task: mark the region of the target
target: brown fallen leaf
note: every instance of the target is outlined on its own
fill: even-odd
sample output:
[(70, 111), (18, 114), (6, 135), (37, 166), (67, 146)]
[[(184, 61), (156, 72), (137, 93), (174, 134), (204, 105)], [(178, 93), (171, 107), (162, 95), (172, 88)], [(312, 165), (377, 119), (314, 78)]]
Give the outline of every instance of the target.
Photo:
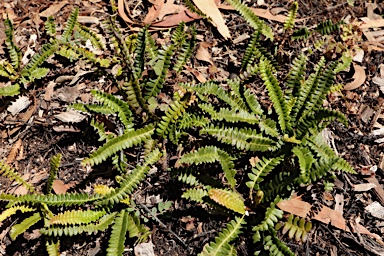
[(46, 17), (46, 18), (55, 14), (65, 6), (68, 2), (69, 1), (60, 1), (62, 2), (58, 2), (51, 5), (50, 7), (39, 14), (41, 18), (42, 17)]
[(334, 210), (342, 214), (343, 213), (344, 201), (344, 196), (341, 194), (336, 194), (335, 197), (335, 208)]
[(354, 191), (358, 192), (362, 192), (367, 191), (378, 186), (374, 185), (376, 184), (370, 183), (364, 183), (366, 184), (361, 184), (353, 185)]
[(54, 117), (65, 123), (77, 123), (83, 121), (86, 117), (86, 116), (79, 113), (79, 112), (72, 110), (70, 110), (66, 112), (62, 112), (58, 114), (54, 115)]
[(353, 66), (355, 70), (355, 72), (353, 76), (354, 81), (353, 81), (349, 83), (344, 86), (343, 90), (352, 90), (357, 88), (364, 84), (366, 77), (365, 71), (363, 67), (354, 63), (353, 62)]
[(126, 15), (125, 11), (124, 2), (126, 1), (122, 0), (118, 0), (118, 12), (122, 19), (126, 22), (132, 24), (136, 23), (134, 22)]
[(152, 23), (150, 28), (156, 30), (160, 29), (173, 27), (177, 26), (180, 22), (186, 22), (184, 23), (190, 22), (197, 19), (201, 19), (203, 17), (201, 17), (195, 13), (190, 12), (188, 9), (183, 6), (178, 6), (178, 12), (172, 15), (171, 15), (164, 17), (164, 20), (158, 22)]
[(220, 34), (226, 39), (227, 39), (231, 38), (229, 30), (223, 18), (223, 17), (214, 1), (215, 0), (193, 0), (193, 1), (198, 8), (205, 14), (212, 19), (213, 24), (216, 26)]
[(52, 187), (53, 191), (57, 194), (62, 194), (66, 193), (69, 189), (74, 187), (77, 184), (71, 182), (67, 184), (66, 184), (62, 181), (57, 179), (53, 181)]
[(159, 17), (160, 12), (161, 12), (164, 5), (164, 0), (156, 0), (153, 4), (153, 5), (148, 12), (148, 13), (143, 22), (145, 23), (143, 24), (149, 24), (151, 23)]
[(374, 192), (378, 198), (381, 204), (384, 205), (384, 190), (382, 186), (378, 181), (376, 177), (372, 176), (372, 177), (365, 178), (365, 180), (376, 185), (375, 189), (374, 187)]
[(200, 83), (203, 83), (207, 81), (207, 79), (198, 71), (197, 70), (187, 66), (186, 69), (193, 74)]
[(15, 142), (10, 151), (6, 160), (6, 163), (9, 164), (10, 164), (15, 160), (18, 153), (21, 149), (23, 145), (22, 144), (22, 140), (20, 139)]
[(369, 20), (362, 22), (358, 22), (357, 24), (361, 30), (362, 29), (373, 28), (384, 27), (384, 19), (380, 19), (376, 20)]
[(199, 47), (196, 53), (196, 59), (208, 62), (213, 65), (213, 62), (211, 60), (211, 56), (207, 48), (211, 47), (212, 45), (206, 42), (201, 42), (199, 45)]

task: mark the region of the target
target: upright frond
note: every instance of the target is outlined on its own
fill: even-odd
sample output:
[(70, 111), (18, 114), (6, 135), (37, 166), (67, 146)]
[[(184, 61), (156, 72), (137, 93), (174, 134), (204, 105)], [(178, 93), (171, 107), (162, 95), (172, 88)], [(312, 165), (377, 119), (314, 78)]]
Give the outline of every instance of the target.
[(56, 177), (61, 160), (62, 155), (59, 153), (51, 158), (50, 163), (50, 168), (49, 175), (47, 183), (47, 192), (48, 194), (51, 193), (52, 187), (54, 180)]
[(123, 210), (115, 217), (115, 222), (112, 227), (112, 230), (109, 241), (108, 241), (107, 256), (116, 256), (123, 255), (125, 245), (124, 245), (126, 238), (127, 229), (128, 223), (128, 212), (124, 210)]

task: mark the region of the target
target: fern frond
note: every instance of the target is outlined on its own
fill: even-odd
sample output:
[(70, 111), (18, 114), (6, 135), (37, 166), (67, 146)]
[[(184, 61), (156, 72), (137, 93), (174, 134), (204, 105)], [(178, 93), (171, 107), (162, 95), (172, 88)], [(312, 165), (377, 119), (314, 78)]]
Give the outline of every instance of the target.
[(333, 170), (338, 170), (346, 172), (352, 174), (357, 174), (357, 173), (354, 169), (346, 160), (342, 158), (338, 158), (337, 160), (332, 167)]
[(291, 256), (295, 256), (295, 255), (287, 245), (278, 238), (276, 233), (278, 233), (272, 228), (269, 230), (272, 235), (273, 236), (266, 236), (263, 240), (264, 246), (264, 250), (269, 252), (271, 256), (272, 255), (278, 255)]
[(48, 255), (49, 256), (60, 256), (59, 248), (60, 246), (60, 240), (55, 241), (57, 242), (51, 241), (46, 241), (46, 248)]
[[(299, 147), (297, 146), (292, 149), (292, 153), (297, 156), (299, 162), (299, 166), (301, 175), (305, 175), (306, 172), (310, 172), (313, 162), (315, 162), (315, 159), (313, 155), (310, 150), (306, 147)], [(307, 183), (309, 181), (304, 181), (304, 183)]]
[(125, 127), (125, 131), (130, 131), (133, 126), (133, 122), (132, 113), (129, 108), (129, 105), (124, 101), (119, 99), (115, 96), (111, 94), (107, 94), (103, 92), (96, 90), (92, 90), (91, 92), (94, 97), (100, 102), (116, 112), (117, 112), (119, 119)]
[(281, 136), (278, 131), (276, 122), (274, 120), (270, 119), (265, 119), (259, 123), (260, 130), (264, 132), (264, 133), (273, 137), (278, 138)]
[(22, 222), (12, 226), (11, 230), (10, 231), (10, 238), (13, 240), (15, 240), (17, 236), (23, 233), (32, 226), (42, 219), (42, 216), (39, 214), (41, 213), (34, 213), (32, 216), (25, 219)]
[(123, 255), (124, 249), (124, 245), (126, 238), (127, 229), (128, 223), (128, 214), (129, 213), (124, 210), (123, 210), (115, 217), (115, 222), (112, 227), (112, 230), (109, 241), (108, 241), (107, 256), (114, 256)]
[(11, 168), (7, 163), (0, 161), (0, 175), (18, 183), (23, 186), (29, 191), (33, 193), (35, 191), (34, 187), (23, 179), (15, 170), (16, 169)]
[(187, 36), (187, 35), (184, 30), (185, 30), (185, 22), (180, 22), (176, 28), (173, 32), (171, 38), (172, 43), (175, 45), (175, 49), (177, 49), (182, 45), (183, 45), (186, 40)]
[(2, 87), (0, 89), (0, 96), (11, 96), (11, 97), (19, 94), (20, 92), (20, 85), (16, 83), (8, 86)]
[(99, 219), (97, 223), (92, 223), (87, 225), (65, 226), (46, 227), (40, 230), (41, 233), (48, 236), (63, 236), (61, 235), (72, 236), (77, 235), (86, 232), (89, 234), (93, 233), (97, 233), (99, 231), (103, 231), (107, 229), (109, 225), (111, 225), (113, 222), (117, 213), (115, 212), (114, 212), (110, 214), (106, 214)]
[(9, 201), (9, 204), (20, 203), (27, 202), (25, 203), (39, 204), (43, 204), (55, 206), (83, 205), (94, 201), (100, 197), (98, 196), (93, 196), (86, 193), (69, 193), (56, 195), (54, 194), (44, 195), (34, 194), (30, 194), (17, 196), (9, 194), (4, 194), (0, 194), (0, 200)]
[(47, 183), (47, 193), (50, 194), (52, 189), (53, 182), (56, 177), (61, 160), (62, 155), (59, 153), (51, 158), (50, 163), (50, 168), (49, 175)]
[(61, 225), (86, 224), (98, 220), (101, 216), (105, 215), (105, 211), (97, 211), (89, 210), (85, 211), (81, 210), (70, 210), (72, 211), (67, 211), (63, 212), (51, 217), (48, 222), (48, 225), (60, 224)]
[(255, 115), (263, 115), (263, 111), (261, 106), (256, 97), (249, 89), (246, 89), (244, 92), (244, 97), (249, 108)]
[(286, 197), (290, 196), (292, 189), (294, 189), (293, 183), (296, 176), (297, 175), (292, 172), (286, 172), (280, 171), (271, 177), (272, 179), (266, 184), (260, 184), (261, 190), (262, 190), (264, 194), (262, 200), (263, 204), (265, 202), (269, 202), (278, 196), (282, 196)]
[(289, 11), (288, 16), (285, 21), (284, 24), (284, 30), (288, 30), (293, 28), (294, 26), (295, 19), (297, 14), (298, 7), (298, 3), (296, 1), (294, 2), (293, 2), (291, 6)]
[(289, 116), (287, 103), (283, 96), (282, 91), (277, 79), (273, 76), (271, 71), (269, 67), (265, 62), (261, 60), (259, 65), (260, 67), (260, 75), (263, 80), (268, 92), (270, 98), (273, 103), (273, 106), (277, 114), (280, 127), (283, 132), (289, 127), (290, 116)]
[(187, 8), (192, 12), (197, 14), (202, 17), (202, 18), (207, 19), (207, 18), (206, 14), (201, 11), (197, 8), (191, 0), (183, 0), (184, 3)]
[(120, 181), (119, 187), (114, 190), (109, 194), (106, 195), (97, 202), (96, 203), (100, 205), (112, 204), (117, 203), (128, 195), (132, 193), (132, 192), (138, 185), (142, 181), (149, 170), (151, 165), (155, 163), (160, 159), (161, 155), (161, 151), (157, 148), (147, 156), (143, 164), (137, 166), (130, 174), (125, 176), (121, 182)]
[(177, 179), (180, 181), (192, 186), (198, 186), (202, 185), (198, 180), (196, 171), (195, 170), (195, 169), (188, 168), (183, 170), (182, 171), (177, 173)]
[(245, 209), (244, 200), (242, 197), (238, 192), (234, 191), (230, 191), (222, 189), (210, 189), (208, 192), (208, 196), (214, 201), (219, 204), (233, 211), (238, 213), (243, 214), (245, 213)]
[(156, 74), (156, 79), (149, 79), (145, 86), (146, 92), (144, 97), (147, 101), (150, 97), (156, 97), (159, 93), (163, 86), (166, 76), (168, 72), (168, 69), (171, 63), (170, 59), (174, 53), (174, 45), (172, 44), (170, 45), (164, 49), (159, 51), (159, 58), (154, 66), (154, 70)]
[(139, 84), (138, 80), (136, 80), (132, 81), (124, 82), (122, 86), (122, 89), (125, 93), (127, 97), (127, 101), (130, 106), (134, 109), (138, 109), (142, 107), (145, 107), (145, 101), (142, 95), (141, 89)]
[(255, 124), (259, 122), (259, 118), (253, 114), (250, 113), (243, 110), (233, 109), (231, 110), (227, 108), (220, 108), (219, 112), (215, 112), (213, 105), (204, 103), (198, 105), (202, 110), (210, 114), (211, 115), (211, 119), (220, 121), (224, 120), (228, 122), (234, 123), (243, 122), (251, 124)]
[(10, 19), (8, 18), (4, 20), (5, 29), (4, 31), (6, 36), (5, 41), (6, 46), (10, 57), (11, 63), (13, 67), (15, 70), (19, 69), (21, 61), (21, 52), (19, 48), (15, 45), (14, 40), (14, 28), (12, 23)]
[(180, 120), (179, 118), (178, 124), (178, 127), (181, 129), (186, 129), (194, 127), (203, 127), (208, 124), (210, 123), (210, 121), (209, 119), (202, 116), (192, 115), (186, 112), (183, 115)]
[(158, 49), (157, 49), (155, 41), (151, 36), (147, 30), (146, 32), (146, 46), (145, 48), (149, 58), (152, 60), (154, 60), (158, 58)]
[(51, 16), (50, 15), (45, 23), (44, 22), (46, 32), (49, 36), (53, 37), (56, 33), (56, 25), (53, 17)]
[(334, 73), (336, 74), (346, 70), (350, 67), (351, 64), (353, 59), (351, 55), (348, 51), (344, 51), (342, 55), (339, 62), (338, 63), (335, 69), (334, 68)]
[(220, 141), (227, 144), (232, 145), (239, 149), (243, 150), (258, 151), (272, 151), (277, 149), (277, 143), (271, 139), (263, 136), (259, 134), (254, 130), (245, 128), (240, 129), (236, 128), (216, 127), (213, 124), (209, 127), (205, 127), (200, 130), (200, 134), (206, 133), (214, 136)]
[(77, 31), (81, 36), (83, 40), (89, 40), (92, 44), (97, 50), (101, 50), (105, 48), (105, 47), (96, 33), (91, 30), (87, 27), (83, 25), (78, 22), (76, 22), (75, 25)]
[(162, 116), (162, 120), (158, 123), (158, 126), (156, 130), (157, 134), (161, 137), (165, 136), (169, 131), (170, 125), (176, 122), (178, 118), (180, 118), (183, 114), (188, 106), (189, 100), (189, 95), (186, 95), (183, 100), (181, 100), (175, 99), (169, 106), (164, 116)]
[(251, 39), (248, 44), (245, 52), (242, 59), (241, 65), (241, 69), (245, 70), (247, 66), (251, 64), (252, 61), (251, 61), (254, 51), (256, 44), (259, 41), (260, 37), (260, 30), (257, 30), (252, 34)]
[(77, 22), (78, 12), (79, 14), (79, 9), (77, 6), (71, 13), (71, 14), (69, 17), (63, 32), (62, 35), (62, 39), (64, 42), (68, 42), (70, 39), (74, 30), (75, 26)]
[(241, 229), (246, 223), (243, 216), (242, 218), (237, 217), (233, 220), (227, 224), (226, 228), (224, 229), (216, 236), (215, 241), (205, 245), (203, 251), (198, 255), (203, 256), (218, 256), (233, 255), (229, 253), (233, 250), (233, 249), (230, 243), (238, 237), (242, 233)]
[(181, 47), (180, 51), (179, 49), (179, 54), (176, 61), (174, 67), (173, 65), (173, 70), (175, 70), (178, 74), (182, 69), (184, 65), (185, 65), (192, 54), (196, 44), (196, 29), (194, 25), (193, 25), (190, 31), (190, 38), (187, 40), (185, 40)]
[(3, 211), (0, 215), (0, 222), (2, 222), (7, 218), (11, 216), (16, 213), (16, 211), (20, 210), (20, 211), (24, 213), (27, 212), (31, 212), (36, 211), (36, 208), (26, 206), (22, 205), (17, 205)]
[(127, 229), (130, 238), (137, 237), (138, 239), (137, 243), (144, 242), (151, 233), (143, 224), (140, 224), (140, 220), (138, 216), (137, 217), (134, 213), (130, 213), (128, 216), (128, 222)]
[(203, 203), (204, 202), (203, 198), (209, 195), (206, 189), (200, 188), (191, 188), (193, 189), (189, 189), (184, 192), (181, 197), (190, 200), (195, 201), (201, 203)]
[(236, 185), (236, 180), (234, 179), (236, 172), (234, 168), (234, 164), (232, 160), (235, 160), (229, 154), (222, 150), (214, 146), (208, 146), (197, 149), (199, 150), (183, 155), (178, 161), (180, 163), (197, 164), (208, 163), (212, 163), (218, 160), (223, 170), (227, 180), (229, 184), (233, 187)]
[(252, 169), (252, 173), (248, 173), (248, 178), (249, 176), (250, 181), (246, 182), (246, 184), (250, 189), (249, 195), (252, 196), (253, 192), (253, 190), (260, 190), (260, 188), (259, 184), (263, 181), (265, 176), (269, 174), (279, 163), (283, 160), (284, 156), (279, 156), (281, 157), (269, 158), (269, 159), (264, 157), (257, 162), (255, 167), (253, 168)]
[(137, 80), (142, 77), (142, 72), (144, 71), (145, 53), (146, 42), (147, 38), (147, 27), (143, 27), (138, 33), (137, 38), (137, 45), (135, 50), (134, 65), (133, 63), (134, 69), (134, 79)]
[(263, 35), (264, 35), (272, 41), (273, 41), (274, 35), (272, 29), (266, 23), (261, 20), (253, 13), (251, 9), (250, 9), (243, 3), (239, 0), (226, 0), (229, 4), (233, 6), (235, 10), (239, 12), (244, 19), (256, 30), (260, 30)]
[(277, 223), (279, 219), (281, 219), (283, 215), (284, 212), (281, 210), (276, 208), (276, 204), (280, 202), (280, 200), (281, 200), (279, 196), (277, 196), (274, 201), (270, 203), (270, 206), (266, 209), (264, 220), (258, 225), (256, 226), (251, 230), (256, 231), (265, 231), (269, 229), (274, 229), (275, 223)]
[(321, 22), (321, 23), (317, 25), (316, 30), (317, 31), (322, 35), (327, 35), (335, 31), (340, 29), (340, 24), (342, 24), (342, 20), (341, 22), (334, 23), (330, 20), (325, 20), (327, 21)]
[(89, 51), (84, 48), (77, 45), (73, 43), (68, 43), (64, 45), (66, 46), (76, 53), (76, 54), (80, 56), (86, 61), (88, 61), (94, 64), (98, 64), (102, 67), (106, 67), (106, 68), (110, 66), (110, 62), (108, 59), (98, 58), (93, 52)]
[(293, 32), (291, 37), (293, 41), (294, 40), (299, 40), (301, 39), (306, 40), (311, 34), (308, 29), (307, 27), (303, 27), (299, 29), (298, 29)]
[(100, 147), (87, 158), (82, 161), (83, 166), (87, 164), (95, 165), (99, 164), (104, 161), (109, 157), (115, 154), (120, 151), (130, 147), (135, 146), (150, 138), (154, 131), (153, 125), (149, 124), (149, 125), (141, 129), (134, 131), (125, 132), (124, 134), (107, 141), (104, 145)]
[(308, 235), (312, 227), (312, 223), (310, 222), (306, 222), (304, 218), (295, 217), (293, 214), (290, 214), (286, 222), (282, 231), (283, 235), (287, 233), (288, 231), (288, 237), (292, 240), (294, 236), (296, 242), (302, 241), (303, 243), (306, 242)]
[(285, 85), (289, 88), (291, 93), (287, 93), (286, 97), (289, 101), (293, 96), (297, 96), (297, 94), (299, 91), (305, 80), (307, 57), (303, 54), (300, 55), (293, 60), (293, 63), (286, 80)]

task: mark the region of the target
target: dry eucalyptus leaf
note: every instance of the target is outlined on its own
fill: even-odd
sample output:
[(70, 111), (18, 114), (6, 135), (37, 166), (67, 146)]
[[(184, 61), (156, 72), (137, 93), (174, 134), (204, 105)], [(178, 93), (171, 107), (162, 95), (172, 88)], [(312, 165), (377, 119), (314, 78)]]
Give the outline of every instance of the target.
[(371, 183), (364, 183), (366, 184), (361, 184), (353, 185), (354, 191), (358, 192), (362, 192), (370, 190), (377, 187), (375, 184)]
[(343, 89), (344, 90), (352, 90), (357, 88), (364, 84), (366, 77), (365, 71), (363, 67), (354, 63), (353, 65), (355, 70), (355, 72), (353, 76), (354, 81), (345, 85)]
[[(143, 24), (149, 24), (156, 20), (157, 17), (158, 19), (160, 12), (161, 12), (164, 5), (164, 0), (156, 0), (153, 4), (153, 5), (148, 12), (148, 13), (143, 22), (145, 23)], [(167, 1), (170, 2), (172, 1)]]
[(9, 109), (7, 109), (13, 116), (19, 113), (25, 109), (29, 106), (31, 102), (27, 96), (22, 96), (20, 97), (7, 108)]
[(78, 19), (77, 19), (79, 23), (84, 23), (95, 24), (99, 24), (100, 22), (98, 18), (97, 17), (83, 16), (78, 16)]
[(198, 8), (205, 14), (212, 19), (220, 34), (226, 39), (227, 39), (231, 38), (229, 30), (224, 20), (222, 15), (219, 10), (214, 0), (193, 0), (193, 1)]
[(76, 123), (80, 122), (85, 119), (86, 116), (81, 114), (78, 112), (74, 110), (68, 110), (70, 111), (60, 113), (60, 114), (55, 115), (55, 119), (56, 118), (63, 122), (68, 123)]
[(365, 210), (371, 214), (373, 216), (377, 218), (382, 219), (384, 220), (384, 207), (378, 202), (374, 202), (372, 203), (366, 207), (365, 206)]
[(199, 45), (199, 47), (196, 53), (196, 59), (203, 61), (209, 62), (209, 63), (213, 65), (213, 62), (211, 60), (211, 56), (207, 48), (211, 46), (209, 43), (205, 42), (201, 42)]
[(55, 14), (63, 8), (68, 2), (69, 1), (61, 1), (53, 4), (47, 9), (40, 13), (40, 17), (47, 17), (51, 16)]
[(68, 191), (67, 190), (75, 186), (77, 184), (71, 183), (66, 184), (62, 181), (57, 179), (53, 181), (52, 188), (56, 194), (64, 194)]

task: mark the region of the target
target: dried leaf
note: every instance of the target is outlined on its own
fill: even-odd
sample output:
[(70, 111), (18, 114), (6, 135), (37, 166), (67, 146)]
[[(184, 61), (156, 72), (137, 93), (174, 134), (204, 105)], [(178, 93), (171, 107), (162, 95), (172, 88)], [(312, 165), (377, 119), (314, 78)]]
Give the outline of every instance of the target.
[(356, 24), (360, 27), (360, 29), (375, 28), (380, 27), (384, 27), (384, 19), (380, 19), (378, 20), (367, 20), (361, 23)]
[(355, 72), (353, 76), (354, 81), (345, 85), (343, 89), (344, 90), (352, 90), (357, 88), (364, 84), (366, 77), (365, 71), (363, 67), (354, 63), (353, 65), (355, 70)]
[(211, 60), (211, 56), (207, 49), (207, 48), (211, 46), (210, 44), (206, 42), (203, 42), (199, 44), (199, 47), (196, 53), (196, 59), (208, 62), (213, 65), (213, 62)]
[[(144, 20), (144, 24), (149, 24), (151, 23), (159, 17), (160, 12), (161, 12), (164, 5), (164, 0), (156, 0), (153, 4), (153, 5), (148, 12), (148, 13)], [(168, 2), (170, 2), (169, 0)]]
[(220, 34), (226, 39), (227, 39), (231, 38), (229, 30), (225, 23), (225, 22), (217, 6), (214, 1), (215, 0), (193, 0), (193, 1), (198, 8), (209, 17), (212, 19), (213, 23), (217, 28)]
[(52, 188), (56, 194), (64, 194), (68, 191), (67, 190), (75, 186), (77, 184), (73, 183), (70, 183), (66, 184), (62, 181), (57, 179), (53, 181)]
[(358, 192), (362, 192), (367, 191), (373, 188), (374, 188), (378, 187), (374, 184), (372, 183), (364, 183), (366, 184), (361, 184), (353, 185), (354, 191)]
[(68, 110), (70, 111), (60, 113), (60, 114), (55, 115), (53, 116), (63, 122), (67, 122), (76, 123), (80, 122), (85, 119), (86, 116), (81, 114), (76, 111), (72, 110)]
[(126, 22), (132, 24), (136, 23), (134, 22), (126, 15), (125, 10), (124, 4), (124, 0), (118, 0), (118, 12), (122, 19)]
[(22, 96), (20, 97), (7, 108), (9, 109), (7, 109), (13, 116), (19, 113), (25, 109), (29, 106), (31, 102), (27, 96)]
[(335, 197), (335, 208), (334, 210), (342, 214), (343, 212), (344, 200), (344, 196), (341, 194), (336, 194)]
[[(195, 13), (190, 12), (188, 9), (183, 6), (177, 5), (177, 11), (175, 14), (167, 16), (162, 21), (153, 23), (152, 22), (151, 29), (157, 29), (168, 28), (177, 26), (180, 22), (186, 22), (186, 23), (197, 19), (201, 19), (201, 17)], [(164, 5), (163, 9), (167, 8)], [(161, 14), (160, 13), (159, 18), (161, 18)]]
[(22, 146), (22, 140), (20, 139), (16, 141), (12, 147), (9, 154), (8, 155), (6, 162), (8, 164), (10, 164), (15, 160), (18, 153), (21, 150)]
[(77, 21), (80, 23), (96, 24), (99, 24), (100, 22), (100, 21), (97, 17), (83, 16), (78, 16)]
[(65, 6), (68, 2), (69, 1), (60, 1), (62, 2), (58, 2), (51, 5), (50, 7), (39, 14), (41, 18), (42, 17), (46, 17), (46, 18), (55, 14)]
[(369, 205), (365, 207), (365, 210), (371, 214), (373, 216), (377, 218), (382, 219), (384, 220), (384, 207), (378, 202), (374, 202)]
[(203, 83), (207, 81), (205, 77), (198, 71), (197, 70), (190, 67), (186, 67), (187, 70), (193, 74), (200, 83)]

